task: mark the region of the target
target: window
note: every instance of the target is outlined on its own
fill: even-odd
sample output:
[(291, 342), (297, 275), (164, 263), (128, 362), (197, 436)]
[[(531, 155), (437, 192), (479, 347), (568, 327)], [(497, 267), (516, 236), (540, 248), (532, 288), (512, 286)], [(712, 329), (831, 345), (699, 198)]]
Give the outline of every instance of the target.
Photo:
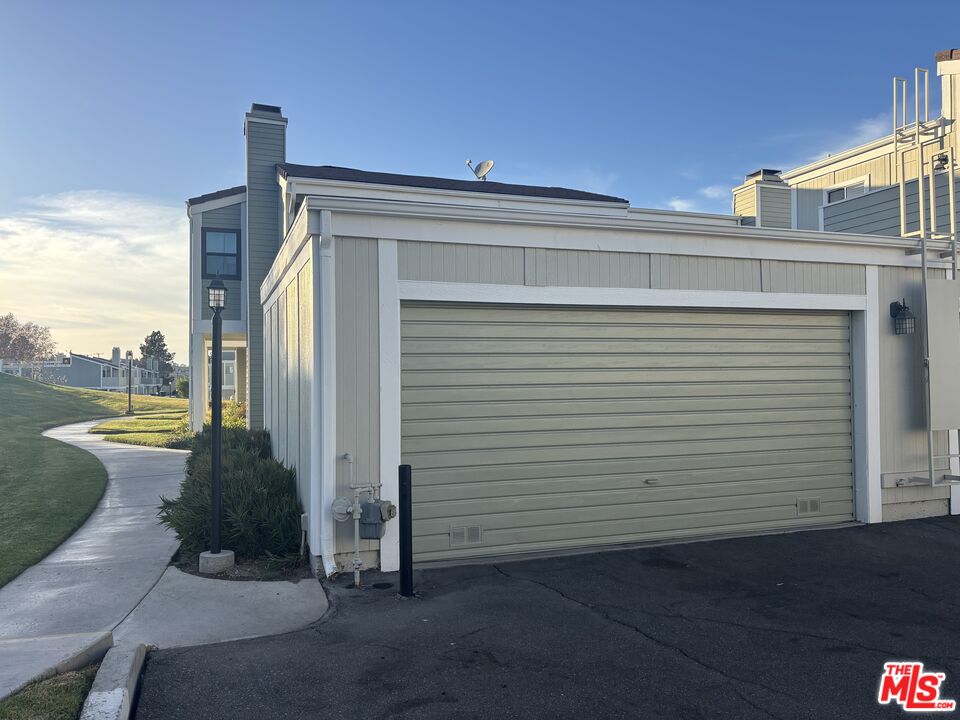
[(846, 188), (839, 188), (837, 189), (828, 191), (827, 196), (827, 202), (830, 203), (841, 201), (846, 198)]
[(210, 279), (218, 277), (224, 279), (240, 279), (240, 254), (239, 231), (211, 228), (203, 228), (202, 233), (202, 274), (205, 279)]
[[(222, 399), (226, 401), (235, 399), (237, 390), (236, 379), (236, 350), (222, 350)], [(208, 350), (208, 378), (212, 377), (212, 351)], [(211, 389), (208, 384), (207, 400), (209, 404), (211, 398)]]
[(861, 196), (869, 191), (869, 176), (865, 176), (848, 182), (844, 185), (839, 187), (829, 188), (824, 190), (824, 204), (830, 204)]

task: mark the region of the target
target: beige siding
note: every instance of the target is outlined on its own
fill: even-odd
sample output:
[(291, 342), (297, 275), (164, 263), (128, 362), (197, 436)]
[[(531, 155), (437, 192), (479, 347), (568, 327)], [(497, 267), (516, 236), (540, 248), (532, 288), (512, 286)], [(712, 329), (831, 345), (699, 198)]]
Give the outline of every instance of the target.
[[(927, 439), (924, 402), (925, 391), (922, 380), (922, 339), (919, 333), (909, 336), (895, 336), (889, 315), (884, 313), (887, 303), (903, 297), (912, 308), (921, 308), (921, 274), (919, 269), (887, 267), (880, 267), (879, 272), (879, 296), (881, 300), (880, 347), (881, 421), (881, 471), (887, 481), (911, 476), (927, 474)], [(947, 497), (944, 488), (920, 488), (898, 489), (884, 489), (883, 497), (884, 503), (914, 502)], [(935, 453), (944, 455), (947, 451), (946, 433), (935, 433)], [(944, 270), (933, 270), (930, 275), (944, 277)], [(938, 461), (937, 468), (947, 468), (946, 461)]]
[[(378, 258), (377, 241), (368, 239), (337, 238), (335, 249), (337, 379), (336, 426), (337, 457), (349, 452), (354, 458), (354, 475), (357, 480), (376, 480), (379, 476), (379, 345)], [(337, 523), (337, 554), (353, 551), (353, 527), (351, 523)], [(337, 495), (351, 495), (347, 464), (338, 459)], [(373, 541), (363, 541), (361, 550), (376, 550), (377, 544)]]
[[(843, 313), (788, 313), (586, 309), (409, 304), (402, 307), (402, 457), (414, 467), (414, 553), (421, 560), (506, 554), (851, 520), (853, 513), (849, 317)], [(458, 528), (472, 528), (483, 541), (468, 546), (457, 542)], [(809, 516), (798, 509), (801, 498), (819, 498), (821, 510)]]
[(763, 290), (767, 292), (836, 294), (866, 294), (864, 266), (840, 264), (796, 262), (769, 260), (761, 260)]
[(733, 213), (744, 217), (744, 225), (756, 225), (756, 186), (752, 185), (734, 193)]
[(688, 256), (652, 255), (650, 259), (650, 287), (657, 289), (678, 289), (752, 291), (761, 291), (760, 260)]
[(762, 184), (757, 187), (760, 198), (760, 213), (759, 226), (767, 228), (790, 228), (792, 224), (792, 216), (791, 193), (789, 187)]
[(399, 278), (405, 280), (437, 281), (505, 284), (524, 284), (523, 248), (405, 241), (399, 243), (398, 250)]
[(524, 276), (526, 285), (536, 286), (583, 287), (620, 287), (649, 288), (649, 256), (639, 253), (608, 252), (527, 248), (524, 252)]

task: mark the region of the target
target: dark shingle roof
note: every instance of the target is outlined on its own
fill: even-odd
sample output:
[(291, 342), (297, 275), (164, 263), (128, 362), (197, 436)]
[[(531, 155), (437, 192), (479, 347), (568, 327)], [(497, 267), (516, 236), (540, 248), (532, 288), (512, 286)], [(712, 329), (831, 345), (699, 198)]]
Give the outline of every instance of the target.
[(313, 166), (283, 163), (277, 166), (282, 178), (294, 177), (436, 189), (572, 200), (628, 204), (627, 200), (617, 197), (558, 187), (548, 187), (512, 184), (489, 181), (464, 180), (366, 171), (333, 166)]
[(111, 359), (89, 356), (78, 353), (71, 352), (70, 355), (88, 361), (110, 366), (113, 367), (117, 367), (113, 364)]
[(231, 188), (225, 189), (188, 199), (186, 205), (194, 205), (246, 192), (246, 185), (241, 185)]

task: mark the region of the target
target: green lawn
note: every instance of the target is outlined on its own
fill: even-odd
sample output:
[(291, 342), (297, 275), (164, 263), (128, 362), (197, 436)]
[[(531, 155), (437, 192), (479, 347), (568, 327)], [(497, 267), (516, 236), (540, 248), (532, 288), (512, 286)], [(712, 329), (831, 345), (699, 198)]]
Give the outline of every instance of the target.
[[(126, 394), (67, 388), (43, 384), (0, 373), (0, 524), (0, 587), (49, 553), (83, 523), (97, 504), (106, 484), (106, 472), (97, 459), (85, 451), (41, 436), (43, 430), (63, 424), (119, 415), (127, 410)], [(134, 395), (135, 412), (185, 412), (187, 400)]]
[[(135, 416), (106, 421), (94, 427), (90, 432), (104, 435), (105, 440), (124, 443), (157, 447), (187, 449), (193, 434), (189, 430), (186, 412), (160, 412), (139, 414)], [(183, 404), (189, 402), (182, 399)]]
[(84, 701), (90, 689), (99, 666), (94, 665), (78, 671), (66, 673), (29, 685), (18, 693), (0, 702), (0, 720), (76, 720), (79, 716)]

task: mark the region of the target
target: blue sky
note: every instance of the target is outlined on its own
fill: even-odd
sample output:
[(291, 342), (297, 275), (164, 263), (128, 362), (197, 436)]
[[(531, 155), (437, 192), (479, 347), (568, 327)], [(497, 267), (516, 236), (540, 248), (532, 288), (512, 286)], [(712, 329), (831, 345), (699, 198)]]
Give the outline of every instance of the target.
[[(185, 348), (186, 234), (181, 235), (184, 198), (243, 182), (242, 115), (252, 101), (281, 105), (290, 121), (287, 152), (290, 161), (469, 178), (464, 159), (495, 158), (494, 180), (563, 185), (624, 196), (634, 205), (728, 212), (730, 187), (757, 166), (789, 167), (883, 133), (889, 125), (891, 76), (933, 64), (933, 52), (960, 44), (960, 4), (938, 3), (936, 23), (902, 19), (902, 3), (862, 3), (394, 2), (7, 2), (0, 5), (0, 149), (0, 236), (16, 238), (17, 257), (0, 258), (0, 309), (50, 324), (64, 349), (108, 352), (110, 342), (132, 343), (154, 327), (100, 327), (118, 314), (112, 311), (86, 320), (74, 305), (77, 298), (130, 302), (117, 287), (132, 278), (165, 307), (148, 321), (161, 323), (180, 354)], [(56, 280), (71, 289), (53, 305), (26, 300), (10, 283), (24, 284), (68, 251), (82, 254), (92, 237), (98, 252), (139, 260), (104, 267), (94, 280), (69, 267)], [(156, 248), (157, 234), (148, 231), (158, 219), (171, 247)], [(69, 248), (55, 248), (61, 230), (75, 239)], [(141, 319), (151, 306), (143, 300), (134, 314)], [(43, 254), (36, 246), (41, 237), (53, 247)], [(935, 76), (932, 108), (940, 109)]]

